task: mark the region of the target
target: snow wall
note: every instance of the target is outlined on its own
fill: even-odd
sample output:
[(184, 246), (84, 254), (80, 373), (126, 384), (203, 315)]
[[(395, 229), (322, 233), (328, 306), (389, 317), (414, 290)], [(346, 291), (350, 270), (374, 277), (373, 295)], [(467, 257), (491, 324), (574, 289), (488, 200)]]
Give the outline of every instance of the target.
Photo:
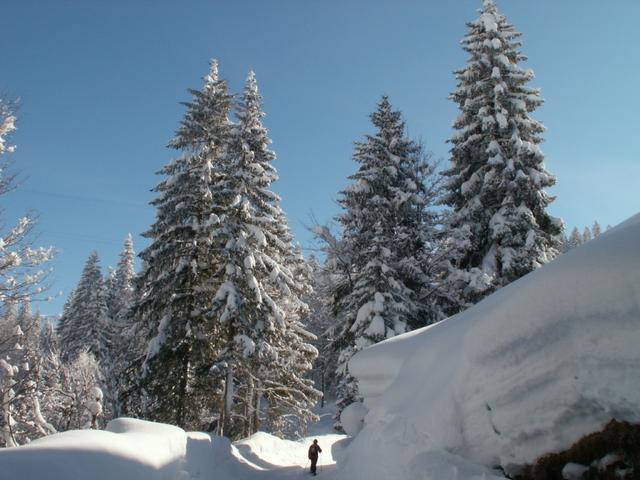
[(508, 472), (517, 470), (517, 466), (530, 463), (545, 453), (564, 450), (586, 434), (601, 429), (611, 418), (640, 423), (640, 214), (490, 296), (472, 308), (435, 325), (378, 344), (357, 354), (348, 366), (357, 378), (368, 409), (363, 430), (353, 439), (340, 466), (340, 478), (354, 478), (412, 480), (453, 477), (477, 464), (489, 467), (502, 466)]

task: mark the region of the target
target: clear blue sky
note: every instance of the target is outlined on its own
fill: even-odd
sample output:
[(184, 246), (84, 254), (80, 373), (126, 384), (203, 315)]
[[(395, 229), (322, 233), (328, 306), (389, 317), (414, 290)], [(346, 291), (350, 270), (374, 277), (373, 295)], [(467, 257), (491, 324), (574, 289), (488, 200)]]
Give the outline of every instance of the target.
[[(446, 160), (455, 106), (447, 98), (455, 83), (452, 71), (465, 65), (466, 55), (459, 46), (467, 21), (475, 18), (481, 0), (250, 0), (225, 1), (113, 0), (20, 0), (1, 3), (0, 91), (21, 99), (14, 163), (26, 180), (17, 191), (1, 199), (5, 224), (29, 209), (40, 214), (37, 244), (58, 246), (52, 292), (73, 288), (90, 251), (97, 248), (104, 267), (115, 264), (124, 236), (131, 231), (138, 251), (144, 244), (139, 235), (154, 221), (150, 189), (160, 180), (155, 174), (175, 153), (165, 148), (185, 110), (178, 102), (189, 100), (186, 88), (199, 88), (211, 57), (220, 59), (220, 71), (234, 92), (240, 90), (248, 69), (256, 70), (280, 177), (274, 188), (281, 196), (292, 227), (302, 247), (312, 246), (311, 236), (305, 229), (313, 216), (325, 223), (337, 213), (336, 195), (356, 166), (351, 160), (352, 143), (370, 130), (368, 116), (383, 92), (404, 113), (411, 136), (421, 137), (436, 158)], [(569, 227), (590, 225), (597, 218), (603, 225), (616, 223), (639, 211), (640, 141), (638, 114), (640, 110), (639, 0), (549, 0), (498, 0), (498, 7), (523, 35), (524, 50), (546, 103), (534, 116), (547, 126), (543, 148), (548, 169), (558, 177), (552, 213), (563, 218)], [(45, 314), (60, 312), (64, 298), (37, 307)]]

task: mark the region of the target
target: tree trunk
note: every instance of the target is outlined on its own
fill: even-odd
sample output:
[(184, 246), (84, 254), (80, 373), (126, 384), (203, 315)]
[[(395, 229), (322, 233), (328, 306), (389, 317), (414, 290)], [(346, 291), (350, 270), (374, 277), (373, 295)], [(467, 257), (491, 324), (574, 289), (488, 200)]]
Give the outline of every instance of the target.
[(227, 370), (227, 377), (225, 383), (223, 407), (221, 414), (220, 429), (220, 436), (228, 436), (231, 429), (231, 416), (234, 394), (233, 387), (234, 379), (234, 371), (232, 366), (230, 365)]
[(325, 396), (325, 371), (324, 364), (321, 369), (321, 390), (322, 394), (321, 401), (321, 408), (324, 408)]
[(185, 418), (186, 400), (188, 377), (190, 351), (190, 347), (189, 347), (183, 358), (182, 373), (180, 380), (178, 392), (178, 403), (176, 411), (176, 425), (183, 428), (187, 426), (184, 424)]
[(259, 428), (259, 424), (260, 422), (259, 418), (261, 399), (262, 396), (260, 386), (259, 384), (255, 392), (255, 404), (253, 413), (252, 418), (252, 423), (253, 433), (257, 432)]

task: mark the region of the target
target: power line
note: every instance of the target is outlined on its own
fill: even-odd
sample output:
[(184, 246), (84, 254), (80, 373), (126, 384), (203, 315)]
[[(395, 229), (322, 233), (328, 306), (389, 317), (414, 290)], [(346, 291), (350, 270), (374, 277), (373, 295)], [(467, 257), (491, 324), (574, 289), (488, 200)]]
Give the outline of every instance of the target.
[(86, 201), (98, 203), (102, 203), (122, 205), (135, 208), (146, 209), (150, 208), (148, 204), (143, 204), (117, 199), (108, 199), (75, 194), (62, 193), (29, 188), (21, 188), (17, 191), (27, 193), (43, 196), (54, 197), (74, 201)]

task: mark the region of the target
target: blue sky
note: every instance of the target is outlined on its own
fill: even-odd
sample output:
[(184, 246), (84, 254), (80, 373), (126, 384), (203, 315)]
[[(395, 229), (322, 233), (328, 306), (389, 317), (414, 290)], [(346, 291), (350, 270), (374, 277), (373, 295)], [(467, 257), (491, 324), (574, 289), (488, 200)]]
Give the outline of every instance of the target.
[[(165, 148), (185, 111), (179, 102), (189, 100), (186, 88), (199, 88), (211, 57), (220, 59), (220, 72), (234, 92), (240, 91), (248, 69), (254, 69), (262, 92), (280, 180), (275, 185), (296, 236), (304, 248), (314, 246), (305, 224), (330, 221), (337, 211), (336, 195), (356, 167), (351, 158), (352, 143), (370, 130), (368, 118), (381, 94), (388, 94), (393, 105), (404, 113), (410, 135), (421, 138), (434, 156), (446, 162), (451, 123), (458, 113), (447, 97), (456, 85), (452, 71), (463, 66), (467, 57), (458, 44), (466, 30), (465, 22), (474, 18), (481, 0), (324, 0), (247, 0), (243, 1), (95, 0), (22, 0), (2, 3), (0, 17), (3, 45), (0, 51), (0, 92), (20, 98), (18, 131), (12, 138), (19, 148), (12, 158), (25, 181), (17, 191), (1, 199), (5, 224), (31, 209), (40, 216), (36, 244), (56, 246), (61, 250), (53, 264), (52, 293), (74, 287), (90, 250), (97, 249), (104, 267), (115, 264), (125, 235), (131, 231), (138, 251), (145, 243), (139, 236), (154, 220), (150, 189), (160, 180), (155, 174), (175, 153)], [(640, 108), (639, 1), (621, 0), (606, 3), (593, 0), (498, 0), (498, 7), (523, 35), (524, 50), (546, 103), (533, 115), (547, 126), (543, 148), (548, 169), (558, 177), (552, 213), (563, 218), (569, 227), (590, 225), (597, 218), (603, 225), (614, 224), (639, 211), (637, 182), (640, 177), (638, 115)], [(63, 298), (36, 307), (46, 314), (60, 312)]]

